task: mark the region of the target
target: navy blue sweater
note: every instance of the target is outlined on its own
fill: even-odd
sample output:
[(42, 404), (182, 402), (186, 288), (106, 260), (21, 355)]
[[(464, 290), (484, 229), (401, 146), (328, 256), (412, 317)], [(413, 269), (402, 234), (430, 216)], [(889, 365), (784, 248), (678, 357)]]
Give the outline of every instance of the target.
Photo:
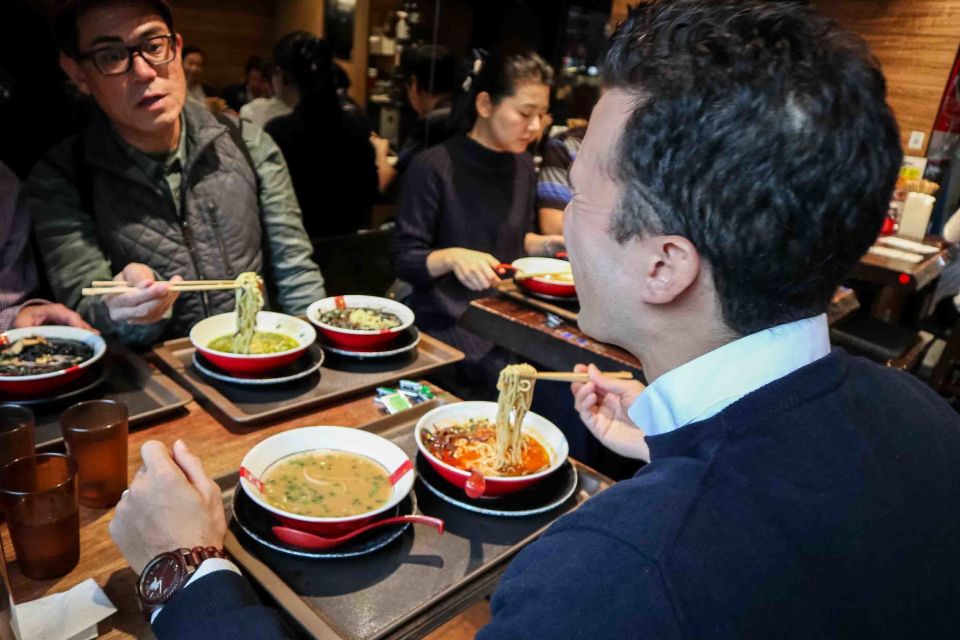
[[(558, 521), (511, 563), (493, 600), (493, 620), (479, 635), (480, 640), (550, 638), (603, 640), (629, 638), (748, 639), (957, 638), (960, 629), (960, 417), (936, 395), (913, 377), (836, 352), (743, 398), (713, 418), (649, 439), (653, 461), (631, 479), (618, 484)], [(223, 640), (242, 637), (275, 638), (284, 634), (276, 617), (258, 605), (236, 575), (218, 571), (190, 586), (163, 609), (154, 628), (159, 638)]]
[(555, 524), (512, 562), (493, 600), (493, 621), (478, 638), (611, 638), (743, 639), (748, 638), (957, 638), (960, 629), (960, 417), (934, 393), (911, 376), (836, 352), (743, 398), (713, 418), (649, 439), (652, 463)]

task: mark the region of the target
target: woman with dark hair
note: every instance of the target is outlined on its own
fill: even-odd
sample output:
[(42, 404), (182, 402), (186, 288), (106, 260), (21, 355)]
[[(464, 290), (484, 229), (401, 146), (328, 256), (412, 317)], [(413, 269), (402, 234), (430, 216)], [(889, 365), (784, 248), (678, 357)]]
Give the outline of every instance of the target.
[(369, 223), (372, 207), (378, 196), (378, 178), (374, 149), (369, 140), (368, 133), (358, 126), (354, 118), (345, 117), (338, 96), (332, 58), (327, 42), (301, 30), (284, 36), (274, 47), (274, 61), (281, 84), (296, 86), (298, 98), (292, 113), (272, 119), (264, 127), (277, 143), (285, 157), (303, 214), (305, 228), (311, 238), (328, 237), (353, 233)]
[(504, 56), (479, 57), (451, 116), (462, 121), (467, 131), (419, 154), (408, 170), (401, 192), (393, 254), (399, 277), (414, 286), (408, 302), (416, 312), (419, 326), (467, 353), (467, 366), (460, 368), (480, 383), (483, 372), (476, 366), (494, 345), (455, 325), (470, 301), (499, 282), (495, 265), (527, 255), (550, 255), (564, 248), (562, 236), (545, 236), (533, 233), (536, 180), (533, 161), (525, 149), (541, 133), (542, 120), (548, 110), (552, 68), (533, 51)]

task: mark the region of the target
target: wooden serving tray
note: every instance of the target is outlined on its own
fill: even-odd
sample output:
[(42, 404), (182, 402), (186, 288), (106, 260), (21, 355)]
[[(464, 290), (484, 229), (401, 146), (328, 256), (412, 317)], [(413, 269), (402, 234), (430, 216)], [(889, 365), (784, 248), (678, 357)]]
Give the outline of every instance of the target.
[[(440, 536), (432, 529), (411, 527), (387, 546), (366, 556), (331, 560), (317, 560), (292, 557), (264, 547), (250, 538), (231, 520), (225, 548), (232, 558), (306, 633), (307, 637), (322, 639), (377, 640), (388, 638), (420, 638), (494, 590), (509, 562), (524, 546), (532, 542), (555, 520), (613, 484), (609, 478), (571, 459), (578, 473), (578, 488), (568, 501), (550, 512), (525, 517), (499, 518), (466, 511), (439, 499), (416, 479), (414, 486), (419, 512), (446, 520), (446, 532)], [(396, 443), (413, 459), (417, 457), (413, 431), (418, 419), (429, 407), (415, 408), (362, 427)], [(237, 483), (236, 475), (218, 480), (222, 488)], [(225, 504), (230, 505), (232, 492), (225, 493)]]
[(358, 361), (328, 355), (319, 372), (301, 380), (281, 385), (262, 387), (246, 387), (209, 379), (194, 368), (192, 362), (195, 349), (187, 337), (164, 342), (153, 350), (159, 361), (175, 379), (193, 392), (197, 400), (220, 419), (246, 424), (272, 420), (307, 409), (331, 403), (342, 398), (405, 378), (416, 378), (436, 369), (462, 360), (465, 356), (462, 352), (421, 332), (421, 339), (417, 349), (392, 359)]

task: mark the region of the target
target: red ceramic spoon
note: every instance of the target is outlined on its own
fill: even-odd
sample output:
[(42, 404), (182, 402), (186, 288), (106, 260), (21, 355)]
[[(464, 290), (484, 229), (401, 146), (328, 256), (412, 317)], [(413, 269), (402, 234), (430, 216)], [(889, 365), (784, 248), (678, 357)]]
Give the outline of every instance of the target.
[(284, 543), (301, 548), (311, 550), (317, 550), (335, 547), (361, 534), (378, 527), (400, 523), (423, 524), (436, 528), (439, 534), (443, 533), (445, 525), (443, 520), (427, 516), (417, 515), (404, 515), (383, 519), (356, 529), (338, 537), (325, 537), (285, 526), (274, 526), (271, 531)]
[(483, 497), (486, 487), (484, 476), (475, 470), (471, 470), (470, 475), (467, 479), (464, 488), (465, 493), (472, 499), (477, 499)]

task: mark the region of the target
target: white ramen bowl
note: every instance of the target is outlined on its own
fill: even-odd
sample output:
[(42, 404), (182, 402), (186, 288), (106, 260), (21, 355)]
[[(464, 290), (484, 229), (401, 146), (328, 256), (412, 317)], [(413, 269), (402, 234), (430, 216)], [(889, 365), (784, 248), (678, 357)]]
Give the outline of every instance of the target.
[[(404, 499), (412, 489), (415, 476), (411, 460), (398, 446), (382, 437), (359, 429), (334, 426), (316, 426), (294, 429), (280, 433), (263, 440), (249, 451), (241, 462), (241, 487), (256, 504), (275, 515), (284, 524), (306, 531), (323, 534), (344, 533), (359, 527), (390, 511)], [(387, 502), (374, 510), (353, 516), (339, 517), (317, 517), (294, 514), (270, 504), (257, 485), (272, 465), (292, 455), (321, 450), (352, 453), (368, 458), (382, 467), (391, 476), (392, 491)]]

